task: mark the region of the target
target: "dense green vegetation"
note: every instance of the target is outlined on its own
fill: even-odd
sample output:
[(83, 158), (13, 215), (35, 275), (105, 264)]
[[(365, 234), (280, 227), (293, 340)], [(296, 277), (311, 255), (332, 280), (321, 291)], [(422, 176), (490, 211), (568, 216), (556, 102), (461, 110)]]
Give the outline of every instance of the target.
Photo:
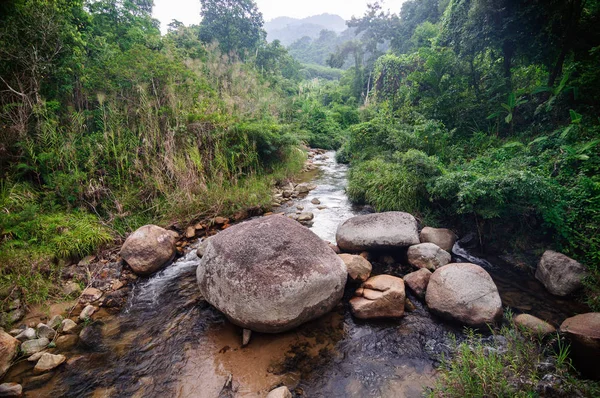
[(204, 17), (202, 25), (186, 27), (174, 20), (168, 34), (162, 37), (151, 15), (152, 1), (108, 0), (85, 2), (77, 0), (20, 0), (0, 3), (0, 212), (0, 288), (17, 286), (29, 302), (43, 301), (59, 290), (56, 282), (64, 259), (79, 259), (146, 223), (185, 223), (217, 215), (228, 215), (250, 206), (270, 207), (272, 183), (300, 170), (305, 155), (297, 148), (303, 137), (298, 135), (295, 108), (288, 94), (296, 92), (301, 69), (278, 42), (266, 44), (261, 15), (252, 1), (230, 1), (225, 9), (220, 2), (202, 1)]
[[(600, 15), (600, 2), (578, 1), (531, 3), (508, 1), (492, 2), (476, 0), (413, 0), (405, 2), (399, 15), (384, 12), (379, 4), (372, 5), (364, 16), (349, 22), (360, 35), (352, 44), (340, 47), (330, 60), (332, 66), (349, 57), (356, 60), (337, 85), (321, 88), (321, 100), (331, 112), (337, 107), (354, 103), (360, 104), (359, 123), (348, 125), (347, 136), (337, 158), (352, 165), (348, 193), (354, 201), (371, 204), (378, 210), (404, 210), (416, 214), (427, 224), (452, 226), (464, 232), (475, 232), (485, 248), (502, 252), (538, 251), (552, 247), (583, 262), (592, 271), (585, 300), (594, 308), (600, 308), (600, 275), (597, 268), (600, 257), (600, 124), (598, 119), (600, 88), (600, 34), (596, 28)], [(377, 46), (389, 42), (390, 50), (381, 56)]]
[[(552, 395), (565, 397), (576, 396), (594, 397), (600, 393), (600, 386), (597, 382), (583, 381), (576, 378), (571, 373), (573, 366), (569, 358), (570, 346), (558, 335), (545, 337), (515, 324), (510, 313), (505, 316), (508, 323), (497, 330), (493, 330), (490, 337), (485, 338), (471, 330), (467, 330), (467, 339), (454, 347), (457, 355), (451, 360), (444, 360), (435, 387), (427, 393), (429, 397), (459, 398), (466, 397), (531, 397)], [(553, 382), (561, 386), (560, 391), (545, 390), (542, 369), (551, 370), (556, 380)]]

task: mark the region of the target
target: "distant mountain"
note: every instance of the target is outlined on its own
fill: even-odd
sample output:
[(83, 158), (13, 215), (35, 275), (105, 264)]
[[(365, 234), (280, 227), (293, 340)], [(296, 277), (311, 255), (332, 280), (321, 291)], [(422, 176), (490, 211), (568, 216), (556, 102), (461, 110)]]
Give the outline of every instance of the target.
[(340, 33), (346, 29), (346, 21), (341, 17), (337, 15), (327, 14), (322, 14), (301, 19), (286, 17), (279, 17), (265, 23), (264, 28), (267, 33), (267, 39), (270, 43), (275, 40), (280, 40), (283, 45), (287, 46), (299, 39), (306, 36), (313, 38), (317, 38), (322, 30), (328, 30)]

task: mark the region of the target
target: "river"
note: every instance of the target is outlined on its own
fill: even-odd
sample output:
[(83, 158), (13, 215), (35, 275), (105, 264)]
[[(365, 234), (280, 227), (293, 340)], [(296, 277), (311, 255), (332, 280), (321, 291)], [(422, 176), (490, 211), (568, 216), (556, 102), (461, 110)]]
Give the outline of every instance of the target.
[[(264, 397), (272, 387), (287, 385), (297, 397), (421, 397), (427, 387), (432, 385), (441, 356), (450, 352), (454, 336), (461, 340), (462, 328), (434, 318), (417, 298), (407, 293), (416, 308), (399, 321), (358, 321), (350, 315), (348, 300), (357, 286), (348, 285), (342, 303), (330, 314), (287, 333), (273, 335), (254, 333), (248, 347), (241, 347), (241, 329), (234, 326), (202, 299), (196, 286), (195, 271), (200, 260), (193, 249), (171, 266), (147, 279), (139, 281), (132, 291), (126, 307), (118, 314), (94, 323), (96, 342), (86, 349), (76, 348), (67, 354), (69, 361), (54, 374), (31, 376), (30, 367), (16, 365), (11, 371), (11, 380), (22, 383), (27, 397), (81, 397)], [(297, 205), (315, 214), (313, 231), (325, 240), (334, 241), (338, 224), (354, 215), (369, 211), (351, 204), (346, 196), (347, 166), (336, 163), (333, 151), (315, 158), (321, 169), (306, 176), (318, 187), (307, 196), (279, 210), (294, 213)], [(487, 268), (497, 282), (504, 303), (517, 311), (525, 311), (545, 318), (556, 324), (574, 311), (568, 302), (559, 300), (545, 292), (539, 283), (523, 272), (511, 271), (473, 257), (459, 246), (455, 246), (453, 259), (475, 261)], [(383, 273), (402, 276), (413, 270), (398, 263), (385, 264), (374, 261), (374, 275)], [(325, 208), (320, 210), (310, 201), (317, 197)]]

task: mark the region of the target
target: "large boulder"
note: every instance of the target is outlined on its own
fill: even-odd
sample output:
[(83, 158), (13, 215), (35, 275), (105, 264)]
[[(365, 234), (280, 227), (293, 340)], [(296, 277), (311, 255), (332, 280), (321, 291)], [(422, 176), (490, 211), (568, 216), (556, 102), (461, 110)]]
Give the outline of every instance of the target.
[(0, 329), (0, 379), (4, 375), (11, 365), (13, 359), (17, 356), (20, 342), (15, 338), (11, 336), (7, 333)]
[(384, 318), (396, 318), (404, 316), (405, 297), (405, 292), (404, 281), (400, 278), (388, 275), (379, 275), (369, 279), (356, 291), (355, 296), (350, 301), (351, 309), (354, 316), (361, 319)]
[(120, 255), (137, 275), (149, 275), (159, 270), (173, 259), (176, 252), (175, 239), (171, 233), (164, 229), (155, 225), (146, 225), (137, 230), (127, 238), (121, 249)]
[(451, 260), (451, 255), (446, 251), (442, 249), (434, 243), (422, 243), (409, 247), (407, 254), (409, 263), (417, 268), (426, 268), (433, 272), (438, 268), (448, 264)]
[(450, 264), (438, 269), (431, 275), (426, 294), (426, 302), (431, 311), (444, 318), (454, 320), (473, 327), (479, 327), (498, 321), (502, 315), (502, 303), (496, 286), (491, 277), (484, 269), (477, 265), (468, 263)]
[(596, 379), (600, 379), (600, 368), (598, 365), (598, 358), (600, 358), (600, 313), (585, 313), (567, 319), (561, 324), (560, 328), (561, 332), (566, 333), (571, 342), (575, 363), (580, 371), (585, 375)]
[(416, 219), (412, 215), (402, 212), (385, 212), (356, 216), (347, 220), (339, 226), (336, 235), (337, 244), (342, 251), (351, 252), (357, 252), (384, 249), (394, 249), (408, 247), (419, 243), (419, 238)]
[(344, 263), (327, 244), (311, 231), (285, 216), (271, 216), (241, 223), (224, 230), (209, 241), (204, 255), (197, 269), (197, 278), (200, 290), (205, 299), (222, 312), (234, 323), (244, 328), (260, 332), (273, 333), (283, 332), (331, 311), (342, 297), (347, 277), (347, 270)]
[(563, 254), (554, 251), (548, 250), (543, 255), (538, 265), (535, 276), (542, 283), (550, 293), (559, 296), (566, 296), (583, 287), (582, 280), (587, 274), (586, 268), (581, 264)]
[(447, 252), (451, 252), (454, 245), (457, 239), (457, 237), (454, 232), (448, 229), (438, 228), (424, 227), (420, 234), (420, 241), (423, 243), (433, 243), (435, 244)]
[(359, 255), (345, 254), (341, 254), (339, 255), (346, 265), (350, 279), (357, 282), (365, 282), (369, 277), (372, 271), (372, 264), (367, 260), (363, 257)]

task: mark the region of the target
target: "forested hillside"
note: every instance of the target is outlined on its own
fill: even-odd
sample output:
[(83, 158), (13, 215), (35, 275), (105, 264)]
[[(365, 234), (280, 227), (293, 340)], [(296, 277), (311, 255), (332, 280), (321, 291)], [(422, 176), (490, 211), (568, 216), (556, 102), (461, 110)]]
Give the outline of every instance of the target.
[[(348, 57), (355, 61), (338, 86), (323, 88), (314, 96), (331, 109), (344, 104), (360, 103), (360, 123), (350, 127), (338, 156), (353, 166), (348, 194), (353, 200), (373, 205), (378, 210), (402, 210), (416, 213), (429, 224), (435, 223), (458, 226), (464, 232), (473, 231), (483, 247), (493, 251), (531, 253), (549, 246), (573, 256), (586, 264), (594, 275), (588, 279), (588, 302), (597, 309), (600, 305), (598, 263), (600, 256), (599, 224), (600, 192), (600, 128), (598, 115), (600, 100), (600, 32), (597, 28), (600, 17), (599, 3), (595, 1), (535, 2), (455, 0), (414, 0), (405, 2), (399, 15), (385, 12), (375, 3), (363, 17), (348, 22), (361, 35), (351, 48), (341, 48), (331, 57), (330, 64), (339, 65)], [(388, 41), (391, 50), (379, 57), (377, 51), (368, 51)]]
[(322, 14), (300, 19), (287, 17), (279, 17), (265, 23), (264, 28), (267, 33), (267, 40), (270, 42), (278, 40), (284, 45), (287, 46), (296, 41), (304, 37), (317, 38), (322, 30), (328, 30), (338, 33), (346, 30), (346, 23), (343, 18), (337, 15), (326, 14)]
[(150, 18), (152, 2), (107, 0), (88, 2), (65, 0), (25, 0), (0, 3), (0, 207), (1, 211), (0, 282), (3, 288), (20, 287), (30, 301), (42, 301), (54, 292), (53, 285), (64, 259), (84, 256), (147, 223), (189, 222), (218, 214), (227, 215), (248, 207), (270, 205), (272, 183), (302, 168), (303, 154), (295, 148), (309, 127), (307, 120), (299, 122), (289, 96), (295, 92), (300, 81), (299, 66), (278, 42), (266, 43), (262, 16), (253, 3), (232, 3), (224, 20), (218, 1), (202, 1), (204, 21), (198, 26), (186, 27), (174, 20), (167, 35), (161, 37), (157, 21)]

